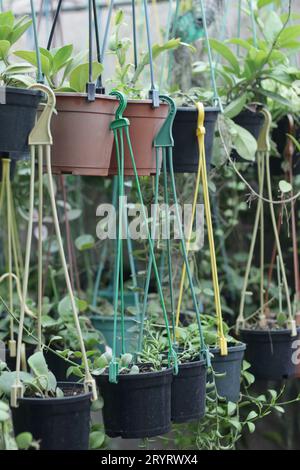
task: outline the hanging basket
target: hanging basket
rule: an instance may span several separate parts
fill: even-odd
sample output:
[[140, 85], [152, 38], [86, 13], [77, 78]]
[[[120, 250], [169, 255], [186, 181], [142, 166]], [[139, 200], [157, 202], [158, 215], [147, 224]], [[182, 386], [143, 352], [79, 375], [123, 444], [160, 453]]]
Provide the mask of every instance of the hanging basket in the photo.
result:
[[109, 382], [108, 374], [99, 375], [96, 379], [102, 396], [104, 400], [103, 416], [105, 429], [106, 434], [110, 437], [121, 437], [125, 439], [152, 437], [168, 433], [171, 428], [171, 386], [173, 374], [171, 368], [157, 372], [148, 372], [130, 375], [121, 374], [118, 378], [118, 384], [114, 384]]
[[[198, 112], [197, 108], [185, 107], [178, 107], [173, 126], [174, 149], [173, 150], [173, 167], [175, 173], [198, 173], [199, 153], [198, 140], [196, 134], [198, 116]], [[205, 139], [205, 147], [207, 168], [210, 168], [212, 156], [215, 131], [215, 127], [219, 111], [218, 108], [206, 108], [204, 125], [206, 130]]]
[[[240, 333], [242, 341], [247, 344], [246, 359], [251, 365], [250, 371], [257, 379], [270, 380], [280, 380], [289, 378], [294, 376], [296, 371], [296, 365], [293, 361], [293, 357], [297, 354], [297, 347], [292, 347], [298, 338], [291, 336], [291, 330], [287, 329], [275, 330], [257, 330], [241, 329]], [[300, 332], [300, 328], [298, 328], [298, 335]]]
[[107, 176], [109, 172], [110, 161], [113, 145], [113, 134], [110, 129], [110, 124], [115, 117], [115, 112], [118, 106], [117, 100], [112, 97], [97, 94], [94, 102], [88, 102], [85, 94], [66, 93], [56, 94], [56, 103], [57, 115], [52, 118], [51, 131], [53, 136], [52, 159], [52, 172], [58, 174], [70, 174], [86, 176]]
[[[237, 115], [233, 120], [237, 125], [245, 129], [257, 140], [258, 140], [261, 131], [264, 124], [264, 115], [259, 111], [257, 107], [253, 107], [253, 110], [247, 108]], [[231, 156], [234, 160], [245, 163], [245, 159], [240, 156], [236, 150], [233, 150]]]
[[228, 356], [221, 356], [219, 348], [210, 349], [210, 352], [213, 354], [212, 363], [213, 370], [218, 374], [226, 374], [223, 376], [215, 377], [217, 391], [219, 396], [231, 402], [236, 403], [239, 401], [240, 397], [241, 372], [243, 360], [246, 348], [246, 344], [239, 344], [228, 348]]
[[[124, 117], [129, 119], [130, 123], [129, 131], [138, 174], [140, 176], [148, 176], [156, 173], [156, 167], [155, 150], [153, 146], [153, 141], [164, 122], [168, 114], [168, 105], [163, 103], [157, 108], [153, 108], [152, 101], [148, 100], [136, 101], [138, 100], [129, 100], [126, 109], [124, 113]], [[125, 176], [130, 176], [134, 175], [128, 145], [125, 138], [124, 172]], [[114, 144], [111, 160], [109, 175], [118, 175], [116, 151]]]
[[[103, 334], [107, 347], [108, 345], [111, 349], [113, 345], [114, 323], [114, 317], [94, 315], [90, 317], [92, 324], [96, 330], [100, 331]], [[137, 323], [134, 318], [126, 316], [124, 320], [125, 332], [125, 340], [126, 352], [133, 353], [136, 351], [137, 347], [138, 331], [137, 327]], [[116, 355], [118, 356], [122, 353], [121, 328], [121, 318], [119, 318], [118, 323], [117, 342]]]
[[30, 432], [35, 440], [40, 441], [40, 450], [88, 450], [90, 422], [90, 414], [91, 394], [84, 392], [82, 385], [74, 383], [58, 383], [58, 385], [64, 392], [66, 396], [62, 398], [22, 398], [18, 400], [19, 407], [12, 409], [12, 415], [14, 431], [15, 435], [25, 432]]
[[172, 388], [172, 410], [171, 415], [173, 423], [183, 423], [201, 419], [205, 414], [206, 382], [206, 375], [207, 370], [205, 361], [201, 360], [201, 361], [190, 362], [179, 365], [179, 374], [173, 377]]
[[0, 153], [4, 152], [13, 153], [14, 159], [22, 159], [24, 154], [28, 154], [28, 137], [35, 124], [35, 120], [39, 102], [41, 101], [42, 95], [39, 91], [27, 89], [9, 87], [5, 87], [5, 104], [0, 104]]

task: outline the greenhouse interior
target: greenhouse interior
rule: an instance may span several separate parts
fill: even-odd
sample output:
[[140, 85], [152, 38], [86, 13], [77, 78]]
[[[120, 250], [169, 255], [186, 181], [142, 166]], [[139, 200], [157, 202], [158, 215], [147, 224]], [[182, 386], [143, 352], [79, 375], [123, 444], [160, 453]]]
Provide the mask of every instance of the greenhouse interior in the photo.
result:
[[16, 455], [42, 455], [39, 451], [89, 451], [99, 464], [120, 464], [131, 468], [139, 464], [198, 464], [204, 451], [300, 450], [300, 11], [299, 0], [0, 0], [0, 450], [21, 450]]

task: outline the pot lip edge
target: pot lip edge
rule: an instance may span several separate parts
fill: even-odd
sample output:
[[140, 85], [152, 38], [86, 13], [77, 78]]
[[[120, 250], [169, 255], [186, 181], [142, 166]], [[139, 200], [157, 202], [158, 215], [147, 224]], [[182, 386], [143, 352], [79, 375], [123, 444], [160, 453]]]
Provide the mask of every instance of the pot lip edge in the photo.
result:
[[[79, 395], [70, 396], [45, 398], [25, 397], [20, 398], [17, 400], [21, 402], [32, 403], [38, 403], [42, 405], [43, 406], [51, 404], [61, 404], [66, 403], [66, 401], [72, 402], [71, 401], [71, 400], [76, 401], [82, 401], [89, 397], [89, 400], [92, 396], [92, 392], [85, 392]], [[58, 386], [64, 384], [72, 386], [73, 385], [80, 386], [84, 387], [83, 384], [72, 382], [58, 381], [57, 384]]]
[[[59, 92], [55, 93], [56, 98], [57, 97], [70, 97], [74, 98], [75, 97], [82, 98], [86, 98], [87, 94], [85, 93], [69, 92]], [[134, 104], [138, 105], [147, 104], [152, 104], [152, 100], [148, 99], [128, 99], [127, 102], [129, 104]], [[105, 99], [112, 101], [118, 102], [117, 97], [106, 94], [102, 95], [103, 94], [96, 94], [96, 98]], [[160, 106], [164, 107], [168, 106], [167, 103], [161, 102], [160, 101]]]
[[6, 92], [10, 93], [14, 93], [23, 95], [40, 96], [40, 97], [42, 96], [42, 92], [39, 90], [27, 88], [19, 87], [6, 86], [8, 87], [0, 87], [1, 88], [5, 89]]
[[[291, 333], [291, 329], [285, 328], [283, 330], [283, 328], [276, 330], [255, 330], [247, 328], [240, 328], [240, 332], [250, 333], [251, 334], [256, 335], [260, 335], [262, 336], [267, 334], [268, 335], [286, 335]], [[297, 326], [297, 332], [300, 333], [300, 326]], [[297, 338], [296, 335], [295, 338]]]
[[[196, 106], [178, 106], [177, 109], [177, 111], [189, 112], [198, 112]], [[219, 107], [209, 106], [205, 106], [204, 109], [206, 113], [209, 112], [215, 112], [219, 113], [221, 112]]]
[[[160, 371], [155, 371], [137, 374], [119, 374], [118, 377], [119, 379], [123, 378], [123, 381], [130, 380], [134, 380], [134, 379], [139, 377], [154, 378], [158, 376], [165, 376], [163, 375], [169, 376], [173, 375], [173, 368], [168, 367]], [[95, 377], [96, 379], [101, 377], [104, 378], [108, 378], [110, 374], [106, 373], [104, 373]], [[116, 384], [110, 383], [112, 384], [110, 385], [118, 385]]]
[[[228, 348], [228, 352], [231, 353], [245, 351], [247, 347], [246, 343], [242, 342], [238, 342], [240, 343], [233, 346], [229, 346]], [[218, 347], [212, 347], [214, 348], [209, 347], [209, 351], [213, 353], [213, 352], [217, 353], [220, 352], [220, 348]], [[228, 355], [226, 356], [221, 356], [225, 358], [229, 356]]]

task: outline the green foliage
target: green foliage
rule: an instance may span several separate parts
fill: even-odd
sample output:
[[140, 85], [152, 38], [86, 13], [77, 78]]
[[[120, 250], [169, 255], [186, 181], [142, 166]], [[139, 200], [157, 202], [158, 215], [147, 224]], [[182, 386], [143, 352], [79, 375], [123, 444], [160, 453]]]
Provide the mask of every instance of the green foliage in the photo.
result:
[[[84, 93], [86, 85], [89, 80], [89, 66], [88, 62], [81, 63], [86, 57], [86, 52], [82, 52], [72, 57], [73, 49], [73, 45], [69, 44], [59, 48], [48, 50], [40, 47], [41, 65], [42, 71], [49, 85], [56, 91], [75, 92]], [[14, 52], [15, 55], [31, 64], [36, 68], [37, 66], [37, 60], [35, 51], [20, 50]], [[95, 81], [103, 71], [103, 65], [95, 61], [92, 64], [92, 80]]]

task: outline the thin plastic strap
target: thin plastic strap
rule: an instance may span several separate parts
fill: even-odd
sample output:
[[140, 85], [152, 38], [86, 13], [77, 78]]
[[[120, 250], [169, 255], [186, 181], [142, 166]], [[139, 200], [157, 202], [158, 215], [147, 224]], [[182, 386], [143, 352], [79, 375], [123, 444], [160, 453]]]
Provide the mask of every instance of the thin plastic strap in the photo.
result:
[[153, 61], [152, 46], [150, 27], [149, 16], [148, 8], [148, 4], [147, 0], [143, 0], [144, 8], [144, 12], [146, 25], [147, 41], [149, 58], [150, 76], [151, 84], [151, 88], [149, 94], [149, 98], [153, 100], [152, 101], [153, 107], [159, 107], [159, 91], [155, 88], [154, 71]]
[[110, 24], [114, 6], [114, 0], [110, 0], [109, 8], [108, 13], [105, 29], [104, 34], [102, 46], [101, 55], [104, 59], [104, 57], [106, 50], [107, 43], [109, 32]]
[[255, 48], [257, 48], [258, 43], [257, 38], [257, 31], [255, 15], [254, 3], [253, 0], [250, 0], [250, 13], [252, 26], [253, 38], [253, 43]]
[[43, 225], [43, 149], [42, 145], [38, 145], [38, 198], [39, 196], [38, 205], [38, 314], [37, 323], [38, 351], [42, 351], [42, 329], [41, 320], [42, 316], [43, 296], [43, 237], [42, 233]]
[[135, 70], [137, 69], [138, 63], [138, 59], [137, 40], [136, 19], [136, 13], [135, 0], [133, 0], [131, 1], [132, 5], [132, 15], [133, 33], [133, 40], [134, 58], [134, 62]]
[[219, 107], [220, 111], [223, 112], [223, 106], [220, 98], [218, 92], [217, 84], [216, 83], [215, 66], [213, 60], [210, 44], [207, 25], [206, 14], [206, 10], [204, 4], [204, 0], [200, 0], [202, 15], [203, 24], [207, 49], [210, 68], [211, 74], [211, 81], [214, 94], [214, 97], [215, 105]]
[[[94, 19], [95, 33], [96, 43], [97, 59], [99, 63], [102, 63], [102, 60], [100, 43], [99, 24], [97, 10], [96, 0], [92, 0], [93, 2], [93, 13]], [[102, 75], [100, 74], [97, 80], [96, 89], [96, 93], [101, 94], [105, 94], [105, 89], [103, 86], [102, 79]]]
[[58, 19], [60, 12], [62, 4], [62, 0], [58, 0], [57, 8], [55, 14], [52, 25], [49, 37], [47, 44], [47, 50], [50, 50], [52, 43], [55, 31], [56, 26], [58, 21]]
[[43, 83], [44, 81], [43, 73], [42, 72], [41, 59], [39, 47], [37, 30], [36, 19], [36, 14], [34, 4], [34, 0], [30, 0], [31, 8], [32, 21], [34, 36], [35, 49], [36, 53], [37, 65], [37, 82], [39, 83]]

